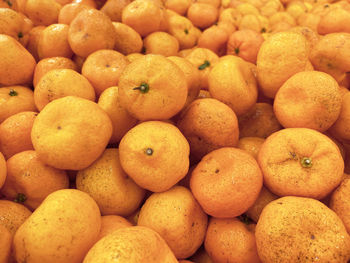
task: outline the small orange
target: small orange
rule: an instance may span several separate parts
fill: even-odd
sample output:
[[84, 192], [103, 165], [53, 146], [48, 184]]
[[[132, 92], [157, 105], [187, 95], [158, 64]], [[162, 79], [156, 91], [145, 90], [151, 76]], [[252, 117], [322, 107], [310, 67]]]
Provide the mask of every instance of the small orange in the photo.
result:
[[186, 102], [188, 91], [186, 80], [183, 71], [175, 64], [163, 56], [150, 54], [142, 57], [132, 62], [126, 66], [119, 79], [119, 95], [121, 106], [125, 108], [131, 115], [140, 120], [165, 120], [171, 118], [182, 109]]
[[38, 43], [38, 55], [40, 59], [52, 57], [65, 57], [70, 58], [73, 56], [73, 52], [68, 42], [68, 34], [69, 26], [64, 24], [52, 24], [47, 27], [41, 32]]
[[69, 184], [69, 180], [65, 171], [56, 169], [45, 164], [38, 159], [36, 152], [31, 150], [32, 151], [24, 151], [16, 154], [7, 160], [7, 168], [8, 172], [6, 181], [1, 191], [7, 199], [14, 200], [27, 206], [32, 210], [36, 209], [50, 193], [62, 189], [68, 188]]
[[[267, 138], [261, 147], [258, 156], [258, 161], [264, 176], [264, 184], [272, 192], [280, 196], [290, 196], [288, 195], [307, 197], [318, 199], [322, 199], [326, 196], [339, 185], [342, 179], [344, 171], [344, 163], [338, 147], [331, 139], [319, 132], [311, 129], [303, 128], [287, 128], [274, 133]], [[331, 178], [328, 174], [332, 174]]]
[[331, 33], [340, 32], [345, 32], [350, 33], [350, 26], [349, 28], [350, 20], [350, 13], [349, 11], [342, 8], [333, 8], [329, 10], [323, 15], [322, 15], [317, 28], [319, 34], [324, 35]]
[[144, 43], [145, 53], [148, 54], [157, 54], [162, 55], [167, 57], [170, 56], [176, 56], [179, 50], [179, 43], [177, 39], [173, 36], [165, 32], [154, 32], [150, 34], [145, 38], [144, 39]]
[[21, 226], [32, 213], [30, 210], [23, 205], [22, 204], [11, 201], [5, 200], [0, 200], [0, 212], [1, 216], [0, 225], [5, 226], [12, 236], [16, 233], [17, 229]]
[[201, 29], [204, 29], [209, 27], [213, 25], [218, 19], [218, 9], [212, 5], [205, 3], [195, 2], [190, 5], [187, 12], [187, 16], [189, 20], [193, 23], [193, 25]]
[[113, 87], [108, 88], [102, 92], [98, 100], [98, 104], [109, 116], [112, 122], [113, 126], [113, 132], [111, 137], [109, 143], [118, 143], [128, 130], [135, 126], [138, 121], [128, 113], [125, 108], [120, 105], [119, 96], [119, 88], [115, 86], [111, 86]]
[[33, 80], [33, 83], [34, 87], [35, 87], [41, 78], [43, 76], [51, 70], [56, 69], [71, 69], [77, 71], [77, 66], [71, 59], [63, 57], [53, 57], [49, 58], [43, 59], [39, 61], [35, 68]]
[[18, 113], [11, 116], [5, 120], [0, 124], [0, 152], [2, 152], [6, 159], [8, 159], [15, 154], [27, 150], [34, 150], [31, 140], [31, 130], [35, 119], [38, 113], [31, 111], [24, 111]]
[[122, 16], [122, 22], [127, 25], [131, 27], [136, 31], [143, 37], [144, 37], [151, 33], [159, 30], [161, 25], [162, 15], [163, 17], [163, 10], [155, 2], [151, 1], [139, 0], [135, 0], [129, 4], [123, 9]]
[[239, 123], [240, 135], [242, 137], [258, 137], [265, 138], [282, 128], [275, 115], [273, 110], [273, 106], [271, 104], [263, 102], [257, 102], [250, 111], [243, 115], [238, 118]]
[[350, 129], [349, 131], [350, 124], [349, 119], [350, 121], [350, 109], [349, 105], [350, 99], [350, 93], [348, 92], [343, 96], [342, 101], [341, 110], [338, 118], [330, 129], [330, 133], [336, 137], [336, 138], [341, 140], [350, 141]]
[[58, 21], [59, 24], [63, 24], [70, 25], [73, 20], [77, 15], [79, 13], [84, 10], [93, 9], [91, 6], [80, 3], [71, 3], [64, 5], [59, 12]]
[[71, 23], [69, 29], [68, 36], [68, 40], [71, 47], [74, 53], [79, 56], [86, 57], [92, 53], [100, 49], [114, 49], [116, 36], [114, 27], [109, 17], [102, 12], [95, 9], [87, 9], [89, 10], [84, 10], [78, 13]]
[[207, 252], [213, 261], [219, 263], [233, 262], [242, 263], [259, 263], [261, 262], [258, 256], [255, 239], [255, 224], [249, 224], [247, 225], [236, 218], [227, 219], [211, 218], [209, 222], [204, 245]]
[[101, 219], [101, 228], [100, 233], [98, 239], [99, 240], [113, 232], [118, 229], [126, 227], [130, 227], [134, 225], [129, 221], [123, 217], [115, 215], [108, 215], [106, 216], [102, 216]]
[[58, 22], [58, 17], [61, 7], [62, 7], [57, 1], [53, 0], [27, 0], [25, 6], [25, 15], [27, 15], [29, 19], [31, 19], [35, 26], [41, 25], [48, 26], [50, 25]]
[[264, 140], [263, 138], [255, 137], [243, 137], [239, 139], [237, 147], [240, 149], [244, 150], [251, 154], [256, 160], [260, 149], [262, 144], [263, 144]]
[[141, 37], [138, 32], [137, 33], [134, 29], [127, 25], [122, 23], [117, 22], [113, 22], [113, 25], [115, 29], [116, 34], [116, 38], [115, 45], [114, 49], [119, 52], [125, 55], [128, 55], [134, 53], [140, 53], [142, 49], [143, 45], [143, 42]]
[[83, 76], [87, 78], [94, 88], [97, 96], [98, 96], [106, 89], [112, 86], [116, 86], [118, 84], [119, 80], [121, 74], [129, 63], [125, 56], [117, 51], [111, 50], [102, 49], [94, 52], [88, 56], [84, 62], [83, 66], [81, 71]]
[[201, 99], [198, 99], [192, 102], [180, 115], [177, 125], [187, 139], [190, 145], [191, 157], [198, 162], [203, 156], [216, 149], [223, 147], [232, 147], [237, 146], [239, 134], [238, 123], [236, 115], [232, 109], [223, 103], [215, 99], [209, 98], [205, 98]]
[[245, 212], [253, 205], [257, 198], [262, 187], [263, 179], [258, 163], [250, 154], [245, 151], [236, 148], [225, 147], [215, 150], [204, 156], [193, 171], [190, 180], [190, 187], [193, 194], [207, 214], [219, 218], [230, 218], [241, 215]]
[[226, 52], [226, 46], [228, 39], [229, 34], [228, 33], [224, 28], [218, 26], [218, 25], [214, 25], [204, 30], [198, 40], [198, 47], [205, 48], [209, 49], [216, 53], [219, 56], [223, 56]]
[[75, 96], [83, 98], [88, 100], [95, 101], [95, 93], [94, 89], [88, 80], [83, 76], [77, 72], [71, 69], [52, 69], [41, 77], [35, 88], [34, 93], [34, 98], [35, 104], [39, 111], [40, 111], [50, 102], [59, 98], [70, 96]]
[[29, 51], [36, 61], [39, 61], [39, 57], [38, 55], [37, 48], [41, 32], [47, 27], [43, 26], [36, 26], [31, 29], [28, 34], [28, 42], [26, 48]]
[[188, 9], [191, 4], [191, 0], [165, 0], [164, 3], [164, 4], [166, 8], [171, 10], [183, 16], [186, 15]]
[[122, 20], [122, 14], [123, 10], [127, 5], [131, 3], [131, 0], [107, 0], [101, 8], [100, 11], [104, 12], [107, 16], [108, 15], [113, 22], [121, 22]]
[[189, 145], [186, 139], [177, 127], [169, 123], [157, 121], [148, 121], [141, 123], [130, 129], [122, 139], [119, 145], [120, 161], [123, 169], [138, 185], [145, 189], [155, 192], [161, 192], [169, 189], [178, 182], [186, 175], [189, 168]]
[[21, 86], [12, 86], [0, 88], [0, 98], [2, 102], [0, 105], [0, 124], [9, 117], [20, 112], [27, 111], [37, 111], [34, 101], [33, 91], [27, 87]]

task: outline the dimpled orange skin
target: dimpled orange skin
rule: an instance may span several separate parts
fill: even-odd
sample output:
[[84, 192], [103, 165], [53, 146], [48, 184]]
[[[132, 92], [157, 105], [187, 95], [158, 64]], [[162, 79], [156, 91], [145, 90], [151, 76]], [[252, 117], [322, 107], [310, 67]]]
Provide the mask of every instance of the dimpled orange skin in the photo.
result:
[[100, 209], [102, 215], [113, 215], [128, 216], [134, 212], [139, 207], [145, 196], [145, 190], [139, 187], [131, 178], [126, 175], [121, 166], [119, 159], [119, 151], [115, 148], [110, 148], [105, 150], [103, 154], [91, 165], [87, 168], [79, 171], [76, 178], [76, 188], [87, 193], [94, 198]]
[[282, 127], [278, 121], [273, 111], [273, 107], [271, 104], [262, 102], [257, 102], [250, 111], [243, 115], [238, 117], [240, 133], [240, 137], [256, 137], [265, 138], [277, 131], [281, 129]]
[[3, 154], [0, 151], [0, 190], [3, 185], [6, 179], [7, 172], [6, 161]]
[[99, 240], [116, 230], [121, 228], [134, 226], [133, 225], [130, 221], [129, 221], [123, 217], [115, 215], [109, 215], [105, 216], [102, 216], [101, 219], [101, 228], [100, 233], [98, 239]]
[[174, 186], [173, 188], [161, 193], [153, 193], [146, 201], [142, 207], [139, 216], [138, 225], [148, 227], [154, 230], [162, 236], [178, 259], [183, 259], [192, 256], [199, 247], [203, 243], [207, 227], [207, 216], [202, 209], [189, 190], [182, 186]]
[[85, 257], [83, 263], [101, 263], [108, 262], [112, 259], [117, 257], [117, 260], [121, 262], [155, 263], [161, 262], [164, 263], [178, 263], [177, 259], [164, 240], [158, 233], [148, 228], [141, 226], [132, 226], [134, 227], [122, 228], [117, 230], [98, 241], [89, 251]]
[[32, 80], [34, 70], [36, 63], [34, 57], [17, 41], [13, 38], [6, 35], [0, 34], [0, 49], [3, 52], [0, 52], [0, 86], [7, 86], [30, 83]]
[[116, 33], [116, 40], [114, 49], [119, 52], [125, 55], [128, 55], [134, 53], [139, 53], [142, 51], [143, 43], [142, 39], [139, 33], [137, 32], [131, 27], [122, 23], [116, 22], [112, 23], [115, 29]]
[[[328, 195], [331, 191], [339, 185], [342, 179], [344, 171], [344, 162], [338, 147], [331, 139], [321, 133], [311, 129], [303, 128], [288, 128], [279, 131], [268, 137], [260, 149], [258, 157], [258, 162], [264, 175], [264, 185], [272, 192], [280, 196], [287, 196], [291, 195], [296, 196], [308, 197], [316, 199], [321, 199]], [[304, 157], [311, 161], [310, 165], [304, 162]]]
[[262, 187], [263, 179], [260, 169], [255, 159], [248, 153], [242, 150], [235, 148], [223, 147], [204, 156], [193, 171], [190, 180], [190, 187], [193, 194], [207, 214], [219, 218], [231, 218], [243, 214], [249, 207], [253, 205], [257, 198]]
[[336, 137], [336, 138], [347, 141], [350, 141], [350, 93], [348, 92], [343, 96], [341, 109], [339, 117], [334, 124], [330, 129], [330, 133]]
[[216, 149], [223, 147], [234, 147], [237, 145], [239, 136], [238, 121], [236, 115], [230, 107], [223, 103], [215, 99], [209, 98], [202, 99], [198, 99], [194, 101], [181, 113], [177, 126], [185, 136], [190, 144], [191, 154], [192, 157], [199, 161], [203, 156]]
[[137, 120], [128, 113], [125, 108], [120, 105], [119, 96], [119, 88], [115, 86], [108, 88], [102, 92], [98, 100], [98, 104], [109, 116], [112, 122], [113, 126], [113, 132], [109, 143], [115, 143], [119, 142], [126, 132], [137, 124]]
[[[149, 54], [138, 59], [129, 64], [122, 73], [119, 80], [119, 89], [120, 103], [131, 115], [140, 120], [165, 120], [171, 118], [182, 109], [186, 102], [188, 91], [186, 80], [183, 71], [174, 63], [163, 56], [159, 55], [153, 55]], [[149, 88], [147, 92], [143, 93], [140, 89], [142, 84], [147, 84]]]
[[33, 123], [38, 112], [29, 112], [25, 111], [13, 115], [8, 118], [0, 124], [0, 150], [7, 160], [9, 158], [15, 154], [26, 150], [30, 150], [34, 149], [31, 140], [31, 136], [30, 136]]
[[282, 263], [299, 262], [337, 262], [346, 263], [350, 258], [350, 238], [346, 231], [344, 226], [339, 217], [330, 209], [322, 203], [315, 199], [298, 197], [288, 196], [273, 201], [265, 207], [257, 224], [255, 233], [258, 252], [260, 258], [262, 262], [278, 262]]
[[34, 148], [42, 161], [58, 169], [80, 170], [87, 167], [99, 157], [102, 153], [107, 145], [112, 133], [112, 124], [107, 114], [95, 103], [85, 99], [72, 96], [68, 96], [50, 102], [38, 115], [33, 126], [31, 135]]
[[212, 260], [217, 263], [235, 262], [236, 263], [259, 263], [261, 262], [258, 256], [255, 240], [254, 229], [255, 231], [255, 224], [246, 225], [236, 218], [225, 219], [211, 218], [209, 223], [204, 245], [207, 252]]
[[329, 75], [325, 73], [316, 71], [298, 72], [287, 80], [277, 92], [273, 105], [275, 114], [280, 123], [286, 128], [300, 127], [314, 129], [323, 132], [329, 129], [338, 118], [341, 109], [342, 99], [338, 83]]
[[28, 208], [21, 204], [12, 201], [4, 200], [0, 200], [0, 212], [1, 216], [0, 225], [4, 226], [8, 229], [12, 236], [16, 233], [17, 230], [23, 223], [32, 213]]
[[48, 58], [40, 60], [37, 64], [35, 68], [33, 80], [33, 83], [34, 87], [36, 86], [42, 76], [46, 74], [49, 71], [53, 69], [71, 69], [77, 71], [77, 66], [71, 59], [63, 57], [50, 57], [52, 58]]
[[82, 75], [75, 71], [71, 69], [54, 69], [44, 74], [41, 78], [37, 84], [34, 91], [34, 100], [39, 112], [50, 102], [56, 99], [61, 98], [67, 96], [75, 96], [83, 98], [91, 101], [95, 101], [95, 91], [93, 87], [88, 80]]
[[123, 169], [138, 185], [145, 189], [155, 192], [161, 192], [169, 189], [187, 175], [189, 167], [189, 156], [190, 148], [188, 142], [177, 127], [168, 123], [157, 121], [149, 121], [143, 122], [128, 131], [121, 141], [119, 145], [120, 161]]
[[109, 17], [102, 12], [95, 9], [91, 9], [87, 10], [84, 10], [77, 14], [77, 15], [72, 21], [69, 28], [68, 36], [68, 40], [71, 47], [74, 53], [79, 56], [86, 57], [95, 51], [101, 49], [113, 49], [115, 45], [115, 40], [116, 36], [114, 27]]
[[75, 263], [82, 262], [83, 258], [90, 248], [96, 241], [100, 232], [101, 222], [101, 217], [99, 209], [94, 200], [87, 194], [81, 191], [74, 189], [63, 189], [50, 194], [25, 222], [20, 226], [15, 235], [13, 245], [17, 262], [50, 262], [54, 263], [67, 262]]
[[20, 112], [27, 111], [35, 111], [37, 110], [35, 106], [34, 101], [33, 91], [27, 87], [21, 86], [12, 86], [8, 87], [2, 87], [0, 90], [0, 124], [9, 117]]
[[346, 228], [348, 233], [350, 233], [350, 190], [349, 192], [350, 186], [350, 178], [348, 175], [342, 182], [340, 185], [332, 194], [329, 206], [342, 220]]
[[105, 49], [96, 51], [88, 56], [85, 61], [82, 68], [82, 75], [88, 79], [93, 86], [98, 96], [106, 89], [112, 86], [116, 86], [118, 84], [119, 80], [121, 74], [125, 68], [129, 63], [126, 57], [122, 54], [114, 50], [108, 50]]
[[56, 169], [45, 164], [39, 160], [35, 151], [29, 150], [31, 151], [24, 151], [16, 154], [7, 160], [7, 167], [8, 173], [5, 184], [1, 190], [1, 192], [8, 200], [16, 200], [19, 194], [23, 194], [27, 199], [22, 203], [32, 210], [36, 209], [49, 194], [55, 191], [69, 187], [69, 178], [65, 171]]
[[238, 57], [228, 55], [223, 58], [215, 65], [213, 67], [208, 76], [209, 90], [212, 97], [226, 104], [234, 111], [237, 116], [239, 116], [249, 111], [253, 107], [257, 100], [258, 91], [257, 84], [254, 74], [246, 61]]
[[296, 73], [307, 70], [309, 65], [308, 54], [309, 53], [307, 40], [302, 34], [291, 32], [280, 32], [274, 34], [263, 42], [258, 53], [257, 60], [257, 64], [258, 80], [261, 90], [264, 94], [266, 96], [273, 99], [278, 90], [287, 79]]

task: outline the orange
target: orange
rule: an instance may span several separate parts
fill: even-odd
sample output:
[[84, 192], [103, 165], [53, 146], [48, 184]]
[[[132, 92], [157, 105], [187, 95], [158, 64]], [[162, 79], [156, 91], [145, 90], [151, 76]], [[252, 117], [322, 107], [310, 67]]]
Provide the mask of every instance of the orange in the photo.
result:
[[200, 89], [208, 89], [209, 86], [208, 81], [208, 76], [214, 65], [219, 61], [219, 57], [214, 52], [209, 49], [205, 48], [201, 48], [197, 47], [192, 50], [185, 58], [189, 60], [197, 69], [199, 73], [200, 77], [199, 84]]
[[263, 210], [265, 206], [274, 200], [275, 200], [280, 197], [270, 192], [267, 188], [263, 186], [257, 199], [253, 205], [247, 210], [246, 215], [250, 218], [255, 222], [259, 222], [258, 221]]
[[25, 111], [37, 111], [34, 102], [33, 91], [27, 87], [19, 86], [12, 86], [0, 88], [0, 97], [1, 101], [0, 108], [0, 124], [9, 117], [15, 114]]
[[102, 12], [94, 9], [87, 9], [89, 10], [84, 10], [78, 13], [71, 23], [69, 29], [68, 36], [68, 40], [71, 47], [74, 53], [79, 56], [86, 57], [92, 53], [98, 50], [103, 49], [114, 49], [116, 36], [114, 27], [109, 17]]
[[10, 232], [4, 226], [0, 225], [0, 261], [1, 263], [5, 263], [9, 262], [11, 251], [12, 241], [12, 237]]
[[27, 0], [25, 6], [25, 15], [27, 15], [29, 19], [31, 19], [34, 25], [36, 26], [41, 25], [48, 26], [50, 25], [58, 22], [58, 17], [61, 7], [62, 7], [57, 1], [53, 0]]
[[146, 0], [135, 0], [129, 4], [123, 9], [122, 14], [122, 22], [132, 28], [137, 32], [143, 37], [144, 37], [151, 33], [159, 30], [161, 25], [162, 15], [163, 17], [163, 10], [155, 2]]
[[268, 17], [272, 16], [274, 14], [279, 11], [283, 11], [284, 10], [284, 6], [282, 4], [279, 0], [271, 0], [269, 1], [264, 1], [262, 6], [260, 7], [260, 11], [261, 15]]
[[94, 9], [91, 6], [80, 3], [70, 3], [65, 5], [64, 5], [61, 9], [58, 16], [58, 23], [70, 25], [72, 21], [77, 15], [79, 13], [84, 10]]
[[257, 59], [257, 64], [258, 80], [261, 90], [266, 97], [274, 98], [278, 90], [286, 80], [296, 73], [307, 70], [309, 66], [308, 55], [308, 43], [305, 37], [299, 33], [291, 32], [282, 32], [274, 34], [266, 40], [263, 43], [260, 48]]
[[187, 16], [189, 20], [193, 23], [193, 25], [201, 29], [204, 29], [209, 27], [213, 25], [218, 19], [218, 10], [215, 6], [205, 3], [195, 2], [197, 3], [192, 3], [189, 7], [187, 11]]
[[100, 11], [104, 12], [105, 14], [109, 16], [112, 21], [117, 22], [121, 22], [122, 18], [122, 14], [123, 10], [127, 5], [131, 3], [131, 0], [107, 0], [101, 8]]
[[193, 48], [197, 43], [198, 39], [200, 35], [200, 30], [194, 26], [190, 20], [186, 17], [178, 15], [176, 13], [171, 15], [169, 14], [169, 10], [167, 10], [167, 12], [168, 32], [172, 35], [178, 40], [179, 44], [180, 50], [185, 49]]
[[65, 57], [70, 58], [73, 56], [73, 52], [68, 42], [68, 34], [69, 26], [64, 24], [52, 24], [47, 27], [41, 32], [40, 37], [38, 43], [38, 54], [40, 59], [52, 57]]
[[171, 118], [181, 110], [185, 104], [187, 98], [188, 90], [187, 85], [183, 71], [171, 61], [163, 56], [148, 54], [132, 62], [125, 68], [120, 77], [118, 86], [119, 86], [120, 103], [131, 115], [140, 120], [165, 120]]
[[121, 74], [129, 63], [125, 56], [117, 51], [111, 50], [102, 49], [94, 52], [87, 57], [83, 64], [81, 72], [83, 76], [87, 78], [94, 88], [97, 96], [98, 96], [106, 89], [112, 86], [116, 86], [118, 84], [119, 80]]
[[100, 233], [98, 239], [99, 240], [113, 232], [118, 229], [126, 227], [130, 227], [133, 226], [132, 223], [123, 217], [115, 215], [108, 215], [106, 216], [102, 216], [101, 219], [101, 228]]
[[169, 189], [183, 178], [185, 177], [189, 168], [189, 145], [186, 139], [177, 127], [169, 123], [157, 121], [147, 121], [139, 124], [129, 130], [120, 142], [119, 147], [120, 160], [123, 170], [140, 186], [145, 189], [155, 192], [161, 192]]
[[155, 32], [150, 34], [145, 38], [144, 39], [144, 45], [145, 53], [148, 54], [157, 54], [162, 55], [167, 57], [170, 56], [176, 56], [179, 50], [179, 43], [177, 39], [173, 36], [165, 32]]
[[11, 116], [5, 120], [0, 124], [0, 152], [8, 159], [15, 154], [27, 150], [34, 150], [31, 140], [31, 130], [35, 119], [37, 115], [37, 112], [27, 111], [23, 111], [25, 112], [20, 112]]
[[34, 87], [35, 87], [41, 78], [43, 76], [51, 70], [56, 69], [71, 69], [77, 71], [77, 66], [71, 59], [63, 57], [53, 57], [49, 58], [43, 59], [39, 61], [35, 68], [33, 80], [33, 83]]
[[255, 240], [255, 224], [251, 224], [247, 225], [236, 218], [228, 219], [211, 218], [209, 223], [204, 245], [207, 252], [213, 261], [219, 263], [233, 262], [242, 263], [257, 263], [261, 262], [258, 256]]
[[297, 20], [297, 24], [300, 26], [304, 26], [308, 27], [315, 32], [318, 32], [318, 24], [320, 20], [320, 16], [316, 14], [310, 13], [306, 13], [300, 15]]
[[186, 81], [187, 83], [188, 93], [186, 102], [184, 106], [185, 109], [192, 101], [196, 99], [199, 93], [199, 75], [198, 71], [194, 65], [186, 59], [178, 56], [171, 56], [167, 58], [172, 61], [174, 63], [184, 72]]
[[158, 262], [167, 263], [178, 263], [176, 258], [164, 240], [158, 233], [148, 228], [140, 226], [135, 226], [133, 227], [121, 228], [106, 236], [97, 242], [89, 251], [85, 257], [83, 263], [101, 263], [110, 261], [111, 258], [117, 257], [118, 260], [122, 262], [145, 262], [154, 263]]
[[88, 100], [95, 101], [95, 93], [94, 89], [88, 80], [83, 76], [75, 71], [71, 69], [52, 69], [41, 77], [35, 88], [34, 93], [34, 98], [35, 104], [39, 111], [40, 111], [50, 102], [59, 98], [70, 96], [75, 96], [83, 98]]
[[244, 138], [240, 138], [238, 142], [237, 148], [244, 150], [251, 154], [256, 160], [260, 149], [262, 144], [263, 144], [264, 140], [263, 138], [255, 137], [242, 137]]
[[329, 74], [333, 77], [339, 82], [345, 78], [345, 73], [350, 71], [350, 66], [349, 60], [350, 50], [350, 46], [349, 42], [350, 38], [350, 33], [332, 33], [324, 36], [319, 40], [310, 53], [310, 60], [315, 68], [317, 70], [322, 71]]
[[24, 262], [29, 260], [33, 262], [52, 262], [59, 263], [68, 262], [75, 263], [82, 262], [83, 258], [90, 248], [97, 240], [100, 231], [101, 223], [101, 216], [98, 207], [93, 199], [87, 194], [75, 189], [65, 189], [52, 192], [24, 223], [18, 229], [14, 237], [13, 245], [17, 262]]
[[349, 131], [350, 123], [349, 124], [350, 116], [350, 109], [349, 105], [350, 99], [350, 93], [348, 92], [343, 96], [342, 101], [341, 110], [338, 118], [330, 129], [331, 134], [335, 136], [338, 139], [349, 141], [350, 141], [350, 129]]
[[258, 137], [265, 138], [282, 128], [275, 115], [271, 104], [263, 102], [257, 102], [250, 111], [243, 115], [238, 118], [239, 124], [240, 133], [240, 137]]
[[258, 252], [260, 258], [262, 262], [273, 262], [277, 261], [282, 263], [293, 262], [347, 262], [350, 258], [350, 237], [347, 233], [343, 224], [338, 216], [331, 210], [319, 201], [309, 198], [289, 196], [274, 200], [266, 206], [263, 211], [257, 224], [255, 233]]
[[34, 122], [31, 134], [33, 145], [40, 159], [45, 163], [59, 169], [80, 170], [85, 168], [92, 164], [102, 153], [107, 145], [112, 133], [112, 125], [108, 116], [96, 103], [82, 98], [70, 96], [51, 101], [38, 115]]
[[132, 62], [139, 58], [143, 57], [144, 55], [145, 54], [137, 53], [132, 53], [126, 56], [130, 63], [131, 62]]
[[143, 42], [141, 36], [134, 29], [129, 26], [122, 23], [117, 22], [113, 22], [113, 25], [115, 29], [116, 34], [116, 38], [115, 45], [114, 49], [119, 52], [125, 55], [128, 55], [134, 53], [140, 53], [142, 49], [143, 46]]
[[342, 101], [338, 83], [329, 75], [325, 73], [316, 71], [307, 71], [297, 73], [287, 80], [277, 92], [273, 105], [275, 114], [279, 122], [286, 128], [297, 128], [297, 127], [314, 129], [323, 132], [329, 129], [336, 120], [337, 120], [340, 113]]
[[1, 191], [7, 199], [15, 200], [17, 202], [22, 203], [32, 210], [36, 209], [49, 194], [58, 190], [68, 188], [69, 184], [69, 180], [65, 171], [59, 170], [46, 165], [38, 159], [38, 157], [35, 151], [24, 151], [16, 154], [7, 160], [7, 176], [6, 181]]
[[3, 154], [0, 151], [0, 190], [4, 184], [6, 179], [7, 173], [6, 161]]
[[188, 9], [191, 4], [191, 0], [165, 0], [164, 3], [164, 4], [166, 8], [175, 12], [182, 16], [186, 15]]
[[167, 191], [160, 193], [153, 193], [146, 201], [142, 207], [139, 216], [138, 225], [148, 227], [157, 232], [167, 243], [177, 259], [183, 259], [193, 255], [203, 242], [207, 227], [207, 216], [203, 211], [200, 206], [191, 193], [187, 188], [180, 186], [175, 186]]
[[252, 30], [246, 29], [244, 30], [240, 30], [233, 33], [229, 38], [227, 44], [227, 55], [234, 55], [238, 56], [247, 61], [252, 63], [256, 63], [257, 56], [261, 45], [264, 41], [263, 37], [258, 33]]
[[350, 216], [349, 211], [350, 197], [349, 192], [350, 182], [350, 178], [348, 175], [342, 182], [340, 185], [332, 194], [329, 207], [340, 217], [344, 224], [346, 228], [348, 233], [350, 233]]
[[[339, 185], [342, 179], [344, 171], [344, 163], [338, 147], [331, 139], [321, 133], [311, 129], [303, 128], [288, 128], [279, 131], [269, 136], [261, 147], [258, 156], [258, 161], [264, 176], [264, 185], [272, 192], [280, 196], [286, 196], [290, 195], [314, 198], [315, 199], [321, 199], [326, 196]], [[331, 178], [328, 174], [332, 174]]]
[[12, 201], [4, 200], [0, 200], [0, 210], [1, 218], [0, 225], [4, 226], [11, 234], [12, 236], [16, 233], [17, 229], [21, 226], [32, 213], [30, 210], [23, 205]]
[[203, 156], [216, 149], [223, 147], [232, 147], [237, 146], [239, 134], [238, 123], [236, 115], [231, 108], [216, 99], [208, 98], [201, 99], [198, 99], [192, 102], [180, 115], [177, 125], [178, 127], [187, 139], [190, 145], [191, 157], [198, 162]]
[[112, 143], [118, 143], [128, 130], [135, 126], [138, 120], [134, 118], [120, 105], [119, 96], [119, 89], [116, 85], [112, 87], [108, 88], [102, 92], [98, 100], [98, 104], [108, 115], [112, 121], [113, 129], [112, 135], [109, 142]]
[[350, 13], [349, 11], [342, 8], [333, 8], [329, 10], [325, 14], [321, 16], [317, 29], [319, 34], [324, 35], [331, 33], [340, 32], [345, 32], [350, 33], [350, 25], [349, 27], [350, 19]]
[[218, 25], [214, 25], [204, 30], [198, 40], [198, 47], [205, 48], [209, 49], [215, 53], [219, 56], [225, 55], [226, 51], [226, 42], [227, 44], [229, 34], [228, 33], [223, 27], [219, 27]]
[[36, 63], [34, 57], [17, 41], [13, 38], [6, 35], [0, 34], [0, 86], [7, 86], [23, 84], [29, 84], [32, 80], [33, 74]]
[[246, 30], [248, 29], [256, 32], [259, 33], [263, 31], [263, 27], [260, 20], [259, 19], [258, 15], [250, 14], [245, 14], [240, 20], [238, 27], [239, 30]]
[[145, 193], [144, 189], [140, 188], [122, 169], [119, 159], [119, 149], [111, 148], [105, 150], [103, 154], [91, 165], [89, 167], [79, 171], [76, 178], [76, 185], [77, 189], [86, 192], [95, 200], [99, 207], [102, 215], [116, 215], [127, 216], [133, 213], [140, 205], [144, 197]]
[[235, 113], [238, 116], [245, 114], [253, 107], [257, 100], [258, 90], [255, 76], [250, 67], [243, 59], [233, 56], [227, 56], [214, 65], [208, 76], [209, 90], [211, 96], [216, 99], [228, 105]]
[[225, 8], [220, 14], [219, 18], [219, 22], [223, 22], [224, 21], [228, 23], [230, 23], [236, 27], [238, 27], [242, 18], [242, 15], [237, 9], [233, 8]]
[[36, 61], [39, 61], [39, 57], [38, 55], [37, 48], [41, 32], [47, 27], [44, 26], [36, 26], [31, 29], [28, 34], [28, 42], [26, 46], [27, 51], [29, 51]]
[[255, 159], [247, 152], [236, 148], [225, 147], [215, 150], [204, 156], [193, 171], [190, 180], [190, 187], [194, 196], [208, 215], [219, 218], [230, 218], [241, 215], [245, 212], [253, 205], [257, 198], [262, 187], [263, 179], [260, 169]]

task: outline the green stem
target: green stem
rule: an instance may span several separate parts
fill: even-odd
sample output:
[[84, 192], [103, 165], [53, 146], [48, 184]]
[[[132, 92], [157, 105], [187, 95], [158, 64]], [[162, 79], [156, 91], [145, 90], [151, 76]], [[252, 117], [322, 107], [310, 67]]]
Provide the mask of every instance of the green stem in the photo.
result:
[[205, 60], [205, 62], [197, 68], [200, 70], [203, 70], [208, 67], [210, 66], [210, 62], [207, 60]]
[[133, 90], [140, 90], [141, 93], [147, 93], [149, 90], [149, 85], [146, 83], [141, 83], [141, 85], [137, 87], [133, 88]]
[[24, 195], [26, 194], [18, 193], [16, 199], [15, 197], [14, 202], [20, 203], [24, 203], [27, 199], [28, 198]]

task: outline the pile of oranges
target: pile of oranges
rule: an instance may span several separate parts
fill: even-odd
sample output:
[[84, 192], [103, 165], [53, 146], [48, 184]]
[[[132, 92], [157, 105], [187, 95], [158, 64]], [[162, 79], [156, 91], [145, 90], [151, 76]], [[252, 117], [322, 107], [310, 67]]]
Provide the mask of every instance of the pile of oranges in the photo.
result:
[[253, 263], [295, 263], [299, 262], [346, 263], [350, 260], [350, 128], [350, 1], [308, 0], [0, 0], [0, 263]]

